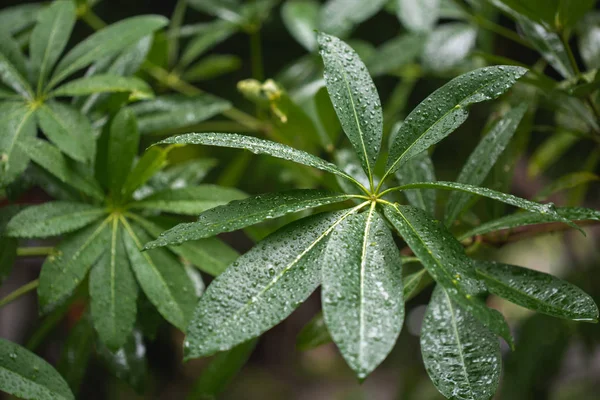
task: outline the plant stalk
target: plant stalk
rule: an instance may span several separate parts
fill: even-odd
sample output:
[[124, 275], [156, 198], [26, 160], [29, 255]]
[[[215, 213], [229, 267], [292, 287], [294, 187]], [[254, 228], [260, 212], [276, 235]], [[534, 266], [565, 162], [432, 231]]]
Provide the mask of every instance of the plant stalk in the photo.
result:
[[9, 294], [5, 297], [0, 300], [0, 308], [1, 308], [10, 303], [16, 300], [26, 294], [36, 289], [39, 285], [39, 279], [30, 282], [22, 286]]
[[17, 249], [17, 256], [28, 257], [42, 256], [46, 256], [52, 253], [53, 249], [53, 247], [23, 247]]

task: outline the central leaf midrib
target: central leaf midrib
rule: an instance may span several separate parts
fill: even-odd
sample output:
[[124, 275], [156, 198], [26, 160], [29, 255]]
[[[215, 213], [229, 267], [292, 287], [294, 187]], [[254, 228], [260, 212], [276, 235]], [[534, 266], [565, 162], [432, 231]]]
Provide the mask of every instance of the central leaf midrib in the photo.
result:
[[365, 327], [364, 320], [365, 322], [364, 314], [365, 310], [364, 299], [364, 279], [366, 264], [367, 243], [369, 238], [371, 221], [376, 203], [372, 201], [370, 210], [366, 221], [363, 240], [362, 249], [360, 269], [360, 277], [359, 286], [360, 290], [359, 299], [359, 344], [358, 355], [359, 365], [363, 366], [363, 362], [365, 339], [365, 335], [364, 331]]
[[110, 300], [111, 317], [110, 329], [113, 334], [113, 340], [116, 335], [117, 331], [116, 314], [116, 279], [115, 275], [116, 271], [116, 265], [117, 239], [119, 223], [118, 219], [114, 217], [113, 222], [113, 227], [111, 239], [110, 269], [110, 276], [111, 274], [110, 282], [111, 302]]

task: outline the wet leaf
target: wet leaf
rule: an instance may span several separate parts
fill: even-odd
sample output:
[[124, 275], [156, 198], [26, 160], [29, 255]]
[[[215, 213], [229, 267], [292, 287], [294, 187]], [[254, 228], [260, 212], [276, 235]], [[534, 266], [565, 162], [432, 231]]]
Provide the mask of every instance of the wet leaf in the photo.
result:
[[33, 90], [27, 80], [28, 72], [26, 65], [26, 61], [17, 42], [8, 34], [0, 29], [0, 81], [4, 83], [21, 96], [28, 98], [33, 98]]
[[148, 363], [146, 355], [146, 346], [143, 340], [143, 337], [140, 331], [134, 330], [132, 334], [126, 338], [126, 344], [115, 352], [111, 351], [100, 343], [98, 347], [98, 352], [100, 356], [104, 361], [107, 368], [111, 373], [131, 386], [139, 393], [144, 393], [148, 370]]
[[167, 163], [167, 156], [169, 149], [165, 149], [154, 147], [144, 153], [135, 164], [133, 168], [127, 176], [122, 189], [122, 196], [126, 199], [130, 197], [135, 191], [137, 189], [146, 183], [152, 176], [163, 168], [164, 168]]
[[28, 153], [21, 148], [18, 144], [25, 138], [34, 138], [36, 135], [36, 125], [33, 111], [28, 108], [24, 103], [10, 102], [0, 102], [0, 124], [3, 128], [0, 137], [0, 187], [5, 187], [19, 176], [26, 168], [29, 163]]
[[[426, 150], [424, 152], [416, 156], [403, 165], [395, 172], [395, 176], [399, 183], [403, 185], [421, 181], [427, 181], [432, 182], [436, 180], [434, 166]], [[411, 190], [404, 193], [407, 199], [411, 205], [418, 207], [434, 215], [436, 210], [436, 193], [432, 190]]]
[[106, 164], [107, 184], [114, 198], [118, 201], [121, 197], [121, 191], [133, 164], [134, 159], [137, 153], [140, 139], [136, 120], [134, 114], [126, 108], [122, 108], [112, 119], [108, 133], [108, 144], [106, 154]]
[[317, 49], [316, 31], [318, 28], [318, 24], [320, 8], [320, 3], [312, 0], [306, 1], [288, 1], [283, 4], [281, 11], [281, 17], [289, 33], [293, 36], [295, 40], [303, 46], [309, 51], [313, 51]]

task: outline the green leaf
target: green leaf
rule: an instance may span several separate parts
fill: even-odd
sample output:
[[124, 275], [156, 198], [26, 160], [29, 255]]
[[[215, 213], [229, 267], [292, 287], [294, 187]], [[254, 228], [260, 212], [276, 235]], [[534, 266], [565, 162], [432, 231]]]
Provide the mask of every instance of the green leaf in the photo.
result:
[[20, 346], [7, 340], [0, 338], [0, 390], [23, 399], [40, 400], [58, 400], [75, 399], [67, 384], [54, 368], [44, 360]]
[[196, 36], [191, 39], [189, 43], [183, 51], [179, 63], [179, 68], [184, 69], [204, 53], [216, 45], [233, 35], [239, 28], [235, 25], [229, 22], [216, 20], [215, 22], [209, 23], [204, 26], [204, 29], [200, 30]]
[[57, 66], [48, 87], [52, 88], [69, 76], [77, 71], [102, 58], [116, 53], [126, 47], [136, 42], [145, 36], [167, 25], [169, 20], [161, 16], [146, 15], [133, 17], [120, 21], [105, 28], [95, 33], [80, 43], [67, 53]]
[[45, 82], [55, 64], [66, 47], [74, 25], [76, 20], [76, 11], [74, 2], [69, 0], [56, 1], [39, 13], [38, 21], [34, 28], [29, 43], [31, 67], [33, 76], [37, 78], [37, 91], [41, 92]]
[[544, 172], [549, 168], [563, 155], [573, 146], [579, 141], [579, 138], [575, 135], [567, 131], [561, 130], [551, 136], [538, 146], [530, 158], [530, 163], [528, 169], [528, 174], [530, 177], [534, 177]]
[[40, 274], [40, 282], [38, 290], [38, 297], [41, 313], [46, 314], [64, 302], [73, 292], [86, 276], [89, 270], [107, 248], [107, 244], [110, 243], [110, 217], [68, 236], [55, 248], [55, 252], [46, 258]]
[[27, 98], [33, 98], [33, 91], [26, 78], [29, 76], [25, 58], [21, 51], [19, 45], [9, 34], [1, 29], [5, 27], [0, 24], [0, 53], [0, 80], [19, 94]]
[[488, 400], [496, 393], [500, 379], [502, 358], [498, 341], [495, 336], [482, 325], [471, 315], [452, 301], [450, 297], [439, 284], [434, 291], [423, 321], [420, 342], [424, 365], [434, 385], [445, 397], [455, 399]]
[[332, 342], [331, 336], [327, 328], [324, 318], [323, 313], [319, 312], [305, 325], [299, 333], [296, 340], [296, 348], [301, 351], [305, 351], [313, 349], [325, 344]]
[[11, 219], [6, 228], [6, 235], [13, 237], [24, 238], [41, 238], [60, 235], [66, 233], [79, 229], [95, 221], [106, 214], [106, 209], [82, 203], [62, 201], [52, 201], [40, 205], [28, 207]]
[[330, 97], [343, 128], [360, 159], [361, 163], [371, 182], [373, 181], [373, 170], [380, 150], [382, 137], [382, 117], [381, 104], [374, 84], [365, 66], [351, 47], [337, 38], [320, 32], [317, 39], [319, 44], [321, 56], [325, 66], [325, 80]]
[[533, 46], [548, 62], [551, 66], [565, 78], [572, 77], [576, 74], [569, 60], [569, 57], [564, 45], [558, 34], [548, 30], [541, 25], [523, 18], [518, 18], [519, 25], [523, 34], [530, 42]]
[[148, 84], [139, 78], [133, 77], [127, 77], [110, 74], [99, 74], [81, 78], [71, 81], [55, 89], [51, 94], [53, 96], [80, 96], [101, 93], [130, 93], [130, 99], [148, 99], [154, 96], [152, 90]]
[[524, 16], [533, 21], [540, 23], [544, 23], [548, 25], [553, 25], [554, 23], [559, 4], [563, 0], [497, 0], [501, 3], [497, 6], [502, 6], [507, 7], [509, 11], [513, 16], [515, 12]]
[[323, 247], [323, 240], [338, 224], [357, 210], [354, 209], [321, 214], [299, 220], [278, 230], [259, 243], [251, 250], [242, 256], [212, 282], [200, 300], [188, 329], [184, 350], [186, 359], [205, 356], [229, 349], [261, 334], [285, 318], [315, 290], [321, 282], [319, 261]]
[[556, 221], [560, 221], [579, 230], [579, 228], [569, 220], [559, 215], [553, 203], [542, 204], [523, 199], [512, 195], [499, 192], [486, 188], [459, 183], [438, 181], [439, 182], [431, 182], [415, 183], [402, 186], [403, 190], [410, 189], [426, 188], [448, 190], [455, 190], [467, 193], [486, 197], [492, 199], [538, 214], [551, 216]]
[[145, 384], [148, 372], [148, 365], [146, 354], [146, 346], [143, 340], [143, 336], [140, 331], [136, 329], [132, 333], [126, 340], [126, 344], [115, 352], [111, 351], [100, 343], [98, 345], [98, 353], [109, 371], [118, 378], [124, 381], [140, 394], [144, 393], [147, 388]]
[[546, 199], [555, 193], [570, 189], [594, 181], [598, 181], [600, 177], [593, 173], [585, 171], [577, 171], [579, 172], [568, 173], [557, 178], [551, 183], [544, 187], [535, 197], [538, 201]]
[[344, 358], [360, 379], [366, 378], [387, 356], [392, 349], [401, 330], [404, 318], [404, 307], [400, 255], [392, 236], [383, 219], [371, 207], [370, 211], [349, 217], [336, 226], [327, 240], [322, 259], [322, 293], [323, 311], [328, 329]]
[[147, 209], [187, 215], [197, 215], [209, 209], [229, 203], [231, 201], [241, 199], [248, 197], [238, 189], [223, 187], [217, 185], [205, 184], [206, 185], [191, 186], [175, 189], [168, 189], [160, 191], [131, 204], [132, 208], [139, 209]]
[[281, 15], [283, 22], [289, 33], [293, 36], [295, 40], [311, 52], [317, 49], [316, 35], [315, 31], [318, 27], [319, 14], [320, 10], [320, 4], [312, 0], [307, 1], [288, 1], [284, 3], [281, 9]]
[[111, 235], [108, 249], [100, 258], [90, 273], [89, 283], [91, 314], [95, 328], [101, 341], [111, 350], [117, 350], [124, 345], [131, 333], [136, 319], [137, 287], [129, 262], [123, 241], [123, 229], [120, 225], [118, 219], [114, 218], [110, 225]]
[[188, 82], [193, 82], [204, 81], [216, 78], [228, 73], [238, 70], [242, 65], [242, 61], [238, 56], [232, 55], [211, 54], [189, 67], [189, 68], [186, 72], [182, 74], [182, 79]]
[[71, 186], [75, 190], [80, 191], [98, 200], [104, 200], [104, 194], [95, 179], [86, 172], [85, 167], [81, 165], [66, 159], [62, 154], [59, 149], [48, 142], [34, 137], [30, 138], [25, 137], [21, 139], [17, 144], [21, 151], [31, 157], [32, 160], [48, 171], [57, 178]]
[[193, 286], [183, 266], [165, 250], [159, 249], [146, 252], [141, 252], [144, 243], [149, 240], [149, 236], [141, 229], [135, 226], [131, 226], [125, 219], [121, 218], [126, 230], [124, 237], [125, 245], [131, 266], [139, 284], [148, 298], [164, 318], [182, 331], [186, 328], [197, 300]]
[[352, 196], [319, 190], [304, 190], [300, 189], [274, 193], [269, 193], [255, 196], [242, 200], [233, 201], [228, 204], [206, 211], [200, 215], [197, 222], [180, 224], [160, 235], [158, 239], [146, 245], [146, 249], [169, 245], [178, 244], [188, 241], [211, 237], [224, 232], [229, 232], [247, 227], [266, 220], [283, 216], [287, 214], [327, 204], [331, 204], [348, 200]]
[[0, 236], [0, 285], [10, 276], [13, 266], [17, 256], [17, 252], [18, 242], [16, 239], [2, 236]]
[[600, 211], [579, 207], [566, 207], [564, 208], [557, 208], [556, 211], [560, 219], [558, 219], [553, 215], [528, 212], [519, 212], [486, 222], [460, 235], [459, 240], [463, 240], [472, 236], [481, 235], [491, 232], [500, 230], [509, 229], [525, 226], [545, 223], [562, 221], [566, 219], [573, 221], [582, 221], [589, 220], [600, 221]]
[[567, 0], [560, 0], [554, 22], [559, 30], [563, 30], [575, 26], [587, 13], [595, 8], [596, 0], [580, 0], [575, 2]]
[[141, 102], [130, 106], [138, 119], [139, 129], [142, 134], [154, 133], [169, 130], [174, 130], [199, 123], [212, 117], [230, 108], [231, 104], [227, 101], [208, 94], [202, 94], [190, 97], [179, 95], [171, 95], [161, 96], [153, 100]]
[[8, 7], [4, 7], [0, 12], [0, 26], [2, 26], [5, 31], [11, 34], [15, 34], [35, 23], [36, 22], [39, 11], [44, 8], [42, 3], [24, 3]]
[[410, 31], [417, 32], [431, 32], [435, 26], [439, 16], [439, 12], [440, 0], [424, 0], [420, 1], [408, 0], [395, 0], [396, 4], [398, 18], [404, 27]]
[[167, 163], [167, 159], [168, 149], [162, 149], [157, 147], [153, 147], [145, 152], [141, 158], [137, 162], [127, 177], [123, 186], [122, 193], [124, 198], [128, 198], [138, 188], [145, 184], [153, 175], [164, 167]]
[[[197, 240], [171, 247], [169, 249], [201, 270], [213, 276], [217, 276], [223, 272], [239, 255], [233, 248], [216, 238], [207, 238], [205, 239]], [[152, 238], [157, 238], [164, 231], [172, 227], [174, 223], [166, 223], [162, 220], [143, 218], [136, 215], [130, 215], [131, 218], [135, 220], [137, 224], [144, 228]]]
[[199, 11], [204, 12], [229, 22], [239, 23], [242, 17], [239, 13], [240, 4], [235, 0], [188, 0], [189, 5]]
[[111, 123], [108, 135], [108, 146], [106, 158], [106, 169], [108, 186], [112, 194], [117, 200], [120, 199], [121, 191], [131, 169], [133, 164], [134, 159], [138, 151], [140, 136], [138, 131], [136, 119], [132, 111], [126, 108], [122, 108], [114, 117]]
[[29, 163], [28, 153], [22, 150], [18, 144], [25, 138], [34, 138], [36, 135], [36, 125], [33, 111], [23, 104], [14, 102], [0, 102], [0, 126], [2, 126], [2, 133], [0, 136], [0, 187], [5, 187], [20, 175], [26, 168]]
[[321, 30], [329, 34], [337, 36], [345, 36], [357, 25], [375, 15], [385, 4], [387, 0], [373, 0], [366, 2], [351, 0], [328, 0], [322, 7], [319, 22], [319, 26]]
[[[420, 181], [425, 181], [432, 182], [436, 180], [434, 166], [426, 150], [404, 164], [395, 172], [395, 176], [399, 183], [403, 185]], [[404, 193], [409, 203], [414, 206], [423, 209], [434, 216], [436, 209], [436, 192], [432, 190], [412, 190]]]
[[517, 266], [493, 262], [475, 261], [475, 266], [477, 273], [484, 281], [489, 291], [495, 294], [523, 307], [556, 317], [579, 321], [598, 322], [599, 310], [593, 299], [583, 291], [570, 283], [545, 273]]
[[422, 53], [424, 45], [424, 37], [419, 34], [403, 34], [385, 42], [376, 49], [376, 53], [368, 59], [367, 65], [368, 69], [372, 76], [376, 76], [398, 72], [403, 67], [417, 60], [418, 56]]
[[467, 57], [476, 44], [477, 30], [471, 25], [459, 22], [442, 25], [435, 29], [429, 36], [424, 46], [422, 61], [424, 69], [435, 72], [445, 72], [460, 65]]
[[392, 144], [387, 164], [387, 175], [397, 170], [401, 165], [441, 140], [457, 128], [465, 121], [469, 114], [468, 105], [497, 98], [512, 86], [527, 70], [521, 67], [507, 66], [495, 66], [478, 69], [462, 75], [454, 79], [436, 91], [421, 103], [411, 112], [402, 125]]
[[200, 376], [195, 382], [190, 392], [187, 397], [188, 400], [211, 398], [218, 395], [224, 391], [233, 378], [234, 378], [247, 362], [256, 345], [257, 340], [250, 340], [222, 353], [218, 353], [202, 371]]
[[404, 301], [406, 302], [413, 298], [422, 291], [421, 290], [434, 281], [428, 273], [426, 268], [419, 271], [411, 274], [403, 278], [404, 284]]
[[587, 15], [579, 27], [579, 31], [578, 46], [580, 55], [588, 69], [600, 68], [600, 13], [596, 12], [592, 12]]
[[485, 288], [477, 278], [470, 259], [466, 257], [462, 246], [439, 221], [434, 220], [422, 210], [410, 206], [390, 205], [384, 205], [384, 211], [385, 215], [409, 246], [436, 282], [441, 285], [452, 298], [456, 302], [469, 312], [489, 329], [506, 340], [512, 347], [513, 342], [508, 326], [500, 313], [487, 307], [477, 297]]
[[353, 181], [354, 179], [346, 174], [333, 164], [325, 161], [320, 158], [300, 150], [295, 149], [285, 145], [253, 137], [236, 134], [222, 133], [191, 133], [169, 138], [157, 143], [160, 144], [197, 144], [244, 149], [256, 154], [264, 154], [302, 164], [326, 171]]
[[75, 108], [58, 102], [51, 101], [44, 104], [36, 110], [36, 114], [40, 128], [49, 139], [66, 154], [74, 159], [88, 164], [94, 158], [95, 152], [95, 140], [91, 125], [87, 117]]
[[[511, 140], [527, 110], [527, 104], [521, 104], [508, 112], [492, 126], [487, 134], [482, 138], [465, 163], [457, 179], [457, 183], [476, 185], [482, 184]], [[469, 199], [472, 197], [462, 192], [452, 192], [446, 204], [445, 221], [446, 225], [450, 225], [468, 207]]]
[[89, 361], [91, 357], [94, 345], [94, 331], [86, 315], [84, 315], [70, 331], [64, 343], [61, 355], [57, 365], [57, 369], [67, 382], [73, 392], [77, 393], [86, 373]]

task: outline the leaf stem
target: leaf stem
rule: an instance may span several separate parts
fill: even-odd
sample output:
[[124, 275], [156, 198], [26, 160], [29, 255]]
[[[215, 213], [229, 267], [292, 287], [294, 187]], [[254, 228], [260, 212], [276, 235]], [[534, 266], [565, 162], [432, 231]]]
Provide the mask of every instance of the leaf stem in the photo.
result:
[[10, 303], [16, 300], [26, 294], [36, 289], [39, 285], [39, 279], [30, 282], [22, 286], [9, 294], [5, 297], [0, 300], [0, 308], [1, 308]]
[[81, 15], [81, 19], [93, 29], [96, 30], [100, 30], [107, 26], [107, 24], [96, 14], [88, 6], [85, 10]]
[[46, 256], [52, 253], [53, 249], [53, 247], [22, 247], [17, 249], [17, 256], [27, 257], [42, 256]]
[[187, 0], [178, 0], [176, 4], [173, 12], [171, 18], [171, 22], [169, 27], [168, 36], [168, 62], [170, 66], [173, 65], [178, 53], [179, 43], [179, 35], [181, 26], [184, 18], [187, 5]]
[[250, 49], [251, 55], [252, 77], [257, 80], [262, 82], [264, 79], [264, 72], [263, 63], [262, 48], [260, 32], [262, 32], [258, 29], [250, 34]]

